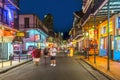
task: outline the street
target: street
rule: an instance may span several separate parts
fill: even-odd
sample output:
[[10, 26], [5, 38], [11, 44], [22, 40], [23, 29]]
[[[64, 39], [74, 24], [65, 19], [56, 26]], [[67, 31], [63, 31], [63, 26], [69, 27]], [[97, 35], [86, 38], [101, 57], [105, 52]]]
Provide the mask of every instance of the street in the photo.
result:
[[[21, 66], [11, 70], [3, 74], [0, 74], [0, 80], [102, 80], [100, 79], [104, 80], [108, 80], [107, 78], [100, 74], [98, 75], [97, 73], [98, 77], [94, 77], [96, 76], [96, 72], [95, 75], [92, 75], [84, 66], [83, 68], [83, 64], [87, 65], [86, 64], [82, 62], [80, 61], [81, 63], [79, 63], [77, 59], [76, 61], [75, 59], [70, 57], [66, 57], [59, 53], [59, 54], [56, 59], [57, 59], [57, 66], [53, 67], [50, 66], [50, 62], [49, 58], [47, 58], [47, 62], [45, 66], [44, 59], [45, 58], [41, 58], [39, 65], [37, 66], [34, 65], [33, 62], [30, 62], [25, 64]], [[91, 68], [88, 69], [93, 72], [93, 71], [89, 69]], [[82, 65], [80, 64], [82, 63]]]

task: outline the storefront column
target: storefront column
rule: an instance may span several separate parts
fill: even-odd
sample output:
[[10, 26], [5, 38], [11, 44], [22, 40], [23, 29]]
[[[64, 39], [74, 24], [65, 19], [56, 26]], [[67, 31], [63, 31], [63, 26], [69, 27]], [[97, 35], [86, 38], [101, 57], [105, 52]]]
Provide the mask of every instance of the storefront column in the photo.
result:
[[87, 51], [88, 61], [89, 59], [89, 54], [90, 46], [89, 35], [89, 25], [88, 28], [88, 40]]
[[107, 4], [108, 12], [108, 28], [107, 32], [108, 34], [108, 38], [107, 51], [108, 60], [107, 61], [107, 70], [110, 70], [110, 51], [111, 47], [110, 42], [110, 35], [109, 31], [110, 21], [110, 1], [108, 1], [108, 6]]
[[95, 38], [96, 34], [95, 36], [96, 32], [95, 34], [96, 26], [96, 16], [94, 14], [94, 63], [96, 63], [96, 49]]
[[[3, 60], [4, 56], [3, 58], [4, 53], [3, 55], [4, 51], [4, 41], [3, 43], [4, 32], [3, 33], [3, 35], [1, 37], [2, 49], [1, 57], [2, 59], [2, 69], [4, 67], [3, 62]], [[3, 32], [4, 30], [3, 26], [2, 25], [2, 30]]]

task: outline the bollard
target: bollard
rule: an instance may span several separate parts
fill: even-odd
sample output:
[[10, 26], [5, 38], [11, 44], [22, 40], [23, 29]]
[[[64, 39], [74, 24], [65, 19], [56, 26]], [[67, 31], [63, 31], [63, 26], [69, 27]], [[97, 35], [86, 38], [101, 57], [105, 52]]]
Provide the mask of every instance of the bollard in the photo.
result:
[[9, 58], [10, 62], [10, 66], [12, 66], [12, 61], [14, 56], [11, 54], [10, 54]]

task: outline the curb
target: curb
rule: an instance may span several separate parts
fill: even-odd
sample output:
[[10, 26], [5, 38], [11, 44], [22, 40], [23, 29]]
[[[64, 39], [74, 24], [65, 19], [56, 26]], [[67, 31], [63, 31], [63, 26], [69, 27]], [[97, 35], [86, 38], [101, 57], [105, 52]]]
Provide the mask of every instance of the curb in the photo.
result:
[[32, 59], [30, 60], [25, 61], [13, 66], [11, 66], [8, 68], [4, 69], [0, 71], [0, 74], [4, 73], [12, 69], [22, 65], [31, 61], [32, 61]]
[[101, 71], [86, 61], [84, 59], [80, 58], [80, 59], [89, 65], [95, 70], [96, 70], [100, 73], [104, 75], [106, 77], [111, 80], [116, 80], [116, 79], [107, 74], [102, 71]]

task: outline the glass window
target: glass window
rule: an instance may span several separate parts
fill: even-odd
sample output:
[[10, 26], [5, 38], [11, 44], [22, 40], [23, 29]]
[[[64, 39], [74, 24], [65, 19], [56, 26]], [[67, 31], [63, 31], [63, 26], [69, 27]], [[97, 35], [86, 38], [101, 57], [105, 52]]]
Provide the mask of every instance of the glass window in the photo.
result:
[[102, 38], [101, 40], [101, 44], [100, 49], [107, 49], [107, 38]]
[[25, 37], [25, 38], [29, 38], [29, 32], [26, 32]]
[[24, 18], [24, 26], [25, 28], [29, 28], [29, 18]]
[[7, 21], [7, 11], [5, 9], [3, 12], [4, 16], [3, 14], [3, 22], [7, 24], [8, 24]]
[[120, 17], [118, 17], [118, 28], [120, 28]]
[[116, 43], [116, 49], [119, 50], [120, 50], [120, 40], [117, 40]]
[[105, 34], [106, 32], [106, 26], [104, 27], [102, 27], [101, 32], [101, 34]]
[[0, 7], [0, 22], [2, 22], [2, 9]]
[[101, 39], [100, 43], [101, 41], [101, 47], [99, 48], [104, 49], [104, 39]]

